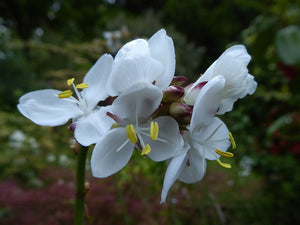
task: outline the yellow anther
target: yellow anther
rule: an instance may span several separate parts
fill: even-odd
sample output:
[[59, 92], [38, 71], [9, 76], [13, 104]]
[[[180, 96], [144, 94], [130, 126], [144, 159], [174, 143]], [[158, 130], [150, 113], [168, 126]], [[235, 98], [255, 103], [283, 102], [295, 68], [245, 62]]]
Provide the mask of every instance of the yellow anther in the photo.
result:
[[151, 140], [156, 140], [158, 136], [159, 129], [158, 124], [157, 122], [151, 122], [150, 127], [150, 136]]
[[81, 89], [88, 88], [88, 83], [81, 83], [77, 85], [76, 86], [77, 89]]
[[131, 142], [134, 144], [137, 143], [137, 136], [135, 132], [134, 128], [132, 124], [126, 126], [126, 131], [128, 138], [130, 141]]
[[229, 152], [221, 151], [221, 150], [217, 148], [216, 151], [216, 153], [220, 155], [221, 156], [225, 157], [230, 158], [234, 156], [233, 153]]
[[236, 149], [236, 144], [232, 134], [231, 133], [230, 131], [229, 134], [230, 140], [232, 144], [232, 148], [235, 149]]
[[68, 97], [72, 96], [73, 92], [71, 90], [68, 90], [64, 91], [58, 94], [58, 97], [61, 98], [70, 98]]
[[226, 163], [221, 162], [218, 158], [216, 161], [217, 161], [219, 165], [225, 168], [229, 168], [227, 169], [231, 168], [231, 165]]
[[142, 155], [147, 155], [151, 152], [151, 148], [149, 144], [147, 144], [147, 145], [143, 147], [141, 154]]
[[73, 83], [75, 79], [76, 78], [70, 78], [72, 79], [68, 79], [67, 82], [68, 86], [71, 86]]

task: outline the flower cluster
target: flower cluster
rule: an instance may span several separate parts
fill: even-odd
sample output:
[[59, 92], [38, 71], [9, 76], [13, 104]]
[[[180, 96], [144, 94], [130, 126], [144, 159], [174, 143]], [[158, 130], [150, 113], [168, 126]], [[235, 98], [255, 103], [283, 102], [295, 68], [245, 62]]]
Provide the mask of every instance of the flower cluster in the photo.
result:
[[63, 124], [72, 119], [70, 128], [74, 130], [74, 136], [79, 143], [84, 146], [95, 145], [91, 158], [91, 167], [94, 177], [103, 178], [111, 175], [122, 169], [130, 159], [134, 150], [139, 151], [143, 157], [149, 157], [155, 161], [167, 161], [168, 166], [165, 176], [161, 197], [161, 202], [165, 202], [169, 189], [177, 179], [186, 183], [192, 183], [202, 180], [206, 170], [206, 160], [216, 160], [222, 167], [231, 168], [230, 164], [222, 163], [219, 157], [230, 157], [234, 155], [226, 150], [231, 146], [236, 148], [234, 140], [226, 125], [215, 115], [221, 115], [232, 110], [234, 102], [238, 99], [254, 93], [257, 84], [248, 72], [247, 66], [251, 58], [243, 45], [236, 45], [226, 50], [207, 70], [195, 83], [187, 85], [187, 78], [182, 76], [175, 77], [175, 54], [173, 42], [162, 28], [148, 40], [142, 39], [136, 39], [124, 45], [118, 52], [114, 58], [108, 54], [103, 55], [87, 73], [82, 83], [75, 85], [73, 77], [67, 81], [72, 90], [61, 91], [49, 89], [31, 92], [21, 97], [17, 107], [22, 114], [37, 124], [45, 126], [55, 126]]

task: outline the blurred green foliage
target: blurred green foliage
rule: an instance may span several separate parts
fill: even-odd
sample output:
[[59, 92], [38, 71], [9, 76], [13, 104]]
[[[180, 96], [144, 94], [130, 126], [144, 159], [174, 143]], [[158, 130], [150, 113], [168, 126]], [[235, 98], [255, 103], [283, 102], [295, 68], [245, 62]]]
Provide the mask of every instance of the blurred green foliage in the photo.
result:
[[[30, 91], [43, 88], [52, 88], [62, 90], [66, 87], [66, 79], [72, 77], [81, 79], [96, 60], [105, 52], [115, 53], [123, 44], [137, 37], [148, 38], [163, 26], [174, 41], [176, 53], [176, 75], [185, 75], [193, 82], [223, 51], [226, 47], [239, 43], [244, 44], [253, 57], [248, 70], [259, 84], [254, 96], [248, 96], [235, 104], [234, 110], [222, 117], [235, 137], [238, 145], [232, 170], [226, 172], [210, 161], [208, 171], [203, 181], [192, 185], [187, 185], [177, 182], [171, 190], [167, 206], [158, 208], [160, 190], [166, 165], [162, 163], [157, 164], [135, 153], [130, 164], [112, 178], [118, 201], [126, 224], [135, 224], [134, 218], [154, 224], [292, 224], [300, 223], [299, 210], [300, 167], [299, 163], [300, 149], [300, 95], [299, 91], [300, 79], [299, 45], [300, 29], [300, 3], [295, 0], [279, 0], [247, 1], [235, 0], [184, 1], [172, 0], [163, 1], [109, 0], [98, 1], [68, 0], [27, 1], [19, 0], [2, 0], [0, 4], [0, 66], [1, 70], [0, 83], [0, 178], [3, 182], [8, 179], [15, 179], [26, 187], [41, 188], [45, 186], [41, 173], [51, 166], [73, 168], [76, 157], [69, 147], [72, 134], [66, 127], [39, 127], [17, 113], [16, 105], [19, 97]], [[104, 31], [119, 31], [120, 35], [113, 40], [113, 46], [103, 37]], [[145, 214], [144, 220], [133, 215], [136, 204], [143, 208], [151, 207]], [[0, 218], [6, 216], [7, 209], [0, 209]], [[97, 224], [97, 216], [93, 217], [91, 224]], [[92, 205], [97, 205], [98, 201], [90, 199]], [[223, 221], [222, 212], [227, 220]], [[137, 200], [132, 202], [130, 198]]]
[[295, 66], [300, 65], [300, 26], [291, 25], [285, 28], [284, 28], [277, 32], [276, 39], [276, 48], [278, 52], [278, 54], [280, 58], [285, 64]]

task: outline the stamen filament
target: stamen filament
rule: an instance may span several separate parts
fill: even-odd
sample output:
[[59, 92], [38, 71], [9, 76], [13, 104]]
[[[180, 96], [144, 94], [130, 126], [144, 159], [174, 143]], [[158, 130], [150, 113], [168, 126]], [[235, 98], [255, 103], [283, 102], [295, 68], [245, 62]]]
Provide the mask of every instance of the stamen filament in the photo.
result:
[[68, 98], [73, 95], [73, 92], [71, 90], [67, 90], [65, 91], [64, 91], [58, 94], [58, 97], [61, 98]]
[[123, 150], [123, 147], [127, 144], [129, 140], [127, 140], [115, 151], [117, 152], [121, 150], [122, 148]]
[[156, 122], [151, 122], [150, 127], [150, 137], [152, 141], [153, 139], [153, 141], [157, 139], [159, 130], [158, 123]]
[[141, 155], [145, 156], [143, 155], [147, 155], [151, 152], [151, 148], [149, 144], [147, 144], [147, 145], [143, 147], [141, 154]]
[[83, 100], [82, 99], [81, 95], [78, 90], [74, 84], [73, 82], [72, 84], [73, 88], [79, 101]]
[[215, 152], [221, 156], [225, 157], [230, 158], [234, 156], [233, 153], [229, 152], [226, 152], [221, 150], [217, 148]]
[[126, 131], [128, 138], [129, 139], [131, 143], [136, 144], [138, 139], [137, 140], [137, 136], [136, 133], [132, 124], [126, 126]]
[[67, 82], [68, 86], [71, 86], [73, 83], [75, 79], [76, 78], [70, 78], [72, 79], [68, 79]]
[[[164, 143], [170, 142], [168, 140], [160, 138], [157, 138], [156, 141], [157, 141], [166, 142]], [[150, 134], [143, 131], [140, 131], [140, 133], [148, 137], [150, 137]]]
[[141, 132], [140, 131], [136, 133], [136, 134], [138, 138], [139, 144], [144, 147], [145, 145], [145, 144], [142, 137]]
[[230, 140], [232, 144], [232, 148], [235, 149], [236, 149], [236, 145], [235, 141], [231, 132], [229, 132], [229, 134]]
[[226, 163], [221, 162], [218, 158], [216, 161], [217, 161], [219, 165], [223, 167], [228, 169], [231, 168], [231, 165]]
[[89, 88], [88, 87], [88, 83], [79, 83], [81, 84], [77, 84], [76, 87], [76, 88], [81, 89]]

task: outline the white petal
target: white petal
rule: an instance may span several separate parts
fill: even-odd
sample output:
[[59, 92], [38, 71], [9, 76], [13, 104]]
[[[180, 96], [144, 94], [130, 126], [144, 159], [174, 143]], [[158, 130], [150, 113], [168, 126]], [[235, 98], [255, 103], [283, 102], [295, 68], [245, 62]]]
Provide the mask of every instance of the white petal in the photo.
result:
[[209, 126], [205, 127], [202, 127], [199, 131], [190, 133], [191, 140], [190, 138], [190, 144], [192, 148], [197, 150], [204, 158], [211, 160], [215, 160], [219, 158], [220, 156], [215, 152], [217, 148], [218, 148], [223, 151], [227, 151], [227, 150], [231, 143], [230, 140], [229, 135], [229, 131], [225, 124], [218, 118], [216, 117], [215, 116]]
[[254, 92], [257, 84], [254, 80], [253, 76], [250, 75], [246, 66], [244, 66], [242, 61], [235, 59], [232, 55], [228, 54], [219, 60], [214, 69], [214, 74], [222, 74], [225, 78], [225, 85], [223, 97], [218, 114], [223, 114], [226, 112], [231, 111], [234, 103], [237, 99], [245, 97], [246, 95]]
[[246, 46], [240, 45], [236, 45], [229, 48], [221, 55], [219, 59], [228, 54], [232, 56], [239, 61], [241, 61], [245, 67], [248, 65], [251, 59], [251, 57], [248, 53], [245, 47]]
[[105, 54], [97, 60], [97, 61], [93, 66], [88, 72], [85, 77], [83, 81], [84, 83], [88, 83], [88, 88], [84, 89], [82, 93], [88, 105], [88, 108], [91, 110], [96, 106], [99, 101], [106, 99], [108, 95], [106, 91], [106, 83], [109, 76], [111, 72], [113, 61], [113, 59], [111, 55], [107, 54]]
[[181, 172], [181, 173], [178, 179], [183, 182], [186, 183], [194, 183], [200, 181], [203, 177], [206, 171], [206, 162], [204, 158], [197, 150], [191, 149], [190, 150], [188, 153], [188, 160]]
[[200, 83], [197, 85], [195, 87], [193, 83], [192, 83], [186, 87], [185, 86], [185, 91], [184, 102], [189, 105], [194, 105], [195, 103], [195, 101], [198, 96], [200, 92], [203, 87], [207, 82], [204, 82]]
[[187, 161], [186, 154], [187, 156], [187, 151], [186, 151], [181, 154], [171, 159], [168, 165], [164, 178], [163, 186], [161, 196], [161, 202], [159, 203], [165, 203], [168, 192], [171, 187], [175, 182], [181, 173], [183, 168], [184, 168]]
[[121, 63], [119, 62], [127, 58], [149, 57], [151, 56], [149, 46], [147, 41], [143, 39], [136, 39], [132, 41], [131, 41], [126, 44], [120, 49], [115, 57], [115, 63]]
[[163, 69], [162, 64], [156, 60], [150, 57], [139, 57], [137, 58], [128, 58], [121, 60], [118, 64], [114, 64], [112, 72], [107, 82], [107, 91], [111, 96], [115, 96], [120, 94], [134, 85], [141, 82], [146, 82], [150, 84], [154, 82], [161, 73]]
[[253, 76], [249, 74], [248, 73], [246, 80], [245, 78], [244, 84], [243, 86], [245, 87], [244, 92], [241, 94], [240, 98], [241, 98], [245, 97], [248, 94], [252, 95], [255, 91], [257, 87], [257, 82], [255, 81]]
[[214, 67], [214, 74], [216, 75], [220, 75], [224, 76], [226, 81], [225, 84], [225, 89], [228, 89], [240, 87], [243, 88], [242, 85], [243, 81], [247, 78], [248, 72], [247, 67], [243, 66], [243, 65], [242, 61], [237, 60], [232, 56], [228, 54], [218, 60], [218, 62]]
[[50, 89], [44, 89], [46, 90], [41, 90], [30, 92], [24, 95], [19, 99], [19, 103], [17, 106], [20, 112], [26, 117], [31, 120], [35, 123], [39, 125], [46, 126], [56, 126], [61, 125], [67, 122], [71, 118], [75, 118], [81, 116], [83, 113], [79, 108], [76, 103], [76, 99], [72, 97], [66, 99], [58, 98], [58, 94], [62, 92], [61, 91]]
[[93, 176], [100, 178], [103, 178], [111, 175], [117, 172], [123, 168], [128, 162], [133, 152], [134, 148], [133, 143], [129, 142], [126, 133], [126, 128], [122, 127], [117, 128], [113, 129], [103, 136], [101, 138], [94, 148], [91, 158], [91, 168]]
[[97, 110], [96, 110], [87, 116], [80, 119], [76, 122], [76, 129], [75, 127], [74, 135], [76, 139], [81, 145], [86, 146], [97, 143], [100, 138], [107, 132], [109, 131], [111, 127], [114, 122], [111, 118], [106, 115], [107, 109], [103, 107]]
[[[234, 101], [229, 105], [233, 105], [234, 102], [244, 94], [241, 93], [245, 92], [250, 93], [249, 88], [243, 85], [246, 79], [249, 79], [247, 75], [248, 73], [247, 66], [252, 57], [247, 53], [246, 48], [242, 45], [237, 45], [228, 49], [215, 61], [195, 83], [193, 87], [200, 83], [204, 81], [208, 81], [212, 79], [218, 75], [224, 76], [226, 81], [225, 86], [224, 99], [228, 98], [227, 102], [228, 104], [229, 100]], [[225, 105], [221, 104], [220, 109], [221, 107], [219, 114], [225, 114], [220, 111], [225, 112], [229, 111], [233, 108]], [[185, 99], [190, 100], [188, 99], [191, 89], [186, 93]], [[230, 108], [230, 110], [225, 110], [225, 108]]]
[[217, 112], [220, 105], [220, 100], [222, 97], [222, 93], [224, 88], [225, 80], [223, 76], [218, 76], [208, 82], [201, 90], [197, 98], [195, 103], [193, 112], [190, 125], [190, 129], [192, 132], [197, 129], [200, 129], [201, 127], [209, 125]]
[[161, 29], [152, 36], [148, 41], [151, 54], [152, 57], [162, 63], [164, 69], [163, 69], [162, 73], [157, 79], [155, 85], [162, 89], [163, 90], [168, 87], [172, 80], [175, 72], [175, 66], [176, 62], [175, 57], [175, 51], [173, 41], [169, 36], [167, 36], [165, 29]]
[[199, 79], [194, 83], [197, 84], [204, 81], [208, 81], [214, 78], [215, 76], [220, 75], [222, 74], [215, 74], [214, 71], [215, 66], [218, 62], [218, 60], [216, 60], [213, 64], [209, 66], [209, 67], [199, 78]]
[[229, 97], [222, 99], [220, 103], [220, 107], [217, 113], [217, 115], [222, 115], [226, 113], [227, 112], [231, 111], [233, 108], [234, 102], [239, 98], [235, 97]]
[[171, 117], [166, 116], [162, 116], [154, 120], [158, 123], [159, 128], [158, 139], [154, 141], [150, 140], [149, 136], [145, 136], [144, 139], [149, 144], [151, 148], [151, 151], [148, 156], [153, 160], [156, 161], [162, 161], [170, 158], [182, 153], [183, 152], [184, 142], [179, 130], [179, 128], [177, 122]]
[[142, 83], [134, 86], [130, 89], [123, 93], [117, 98], [116, 98], [111, 107], [111, 112], [121, 118], [126, 119], [134, 123], [135, 123], [137, 118], [141, 119], [144, 118], [148, 118], [158, 107], [161, 101], [162, 97], [162, 91], [158, 88], [151, 84]]
[[194, 101], [196, 101], [192, 99], [195, 99], [192, 92], [197, 85], [202, 82], [206, 82], [211, 80], [212, 79], [217, 75], [222, 75], [220, 74], [215, 74], [214, 72], [214, 68], [218, 60], [216, 60], [205, 72], [204, 74], [200, 75], [200, 76], [194, 84], [190, 87], [185, 95], [184, 100], [186, 102], [191, 105], [194, 105]]

